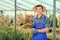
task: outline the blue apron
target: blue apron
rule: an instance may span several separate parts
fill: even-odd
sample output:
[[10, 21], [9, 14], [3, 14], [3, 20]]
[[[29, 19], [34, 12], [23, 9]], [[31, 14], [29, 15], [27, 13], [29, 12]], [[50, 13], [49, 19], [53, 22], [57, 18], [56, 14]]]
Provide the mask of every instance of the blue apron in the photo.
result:
[[[32, 40], [47, 40], [46, 32], [35, 32], [37, 33], [33, 33], [32, 38]], [[36, 23], [36, 18], [34, 18], [34, 26], [32, 26], [36, 29], [41, 29], [45, 28], [45, 24], [43, 23], [37, 22]], [[46, 17], [44, 17], [43, 22], [45, 22], [44, 21]]]

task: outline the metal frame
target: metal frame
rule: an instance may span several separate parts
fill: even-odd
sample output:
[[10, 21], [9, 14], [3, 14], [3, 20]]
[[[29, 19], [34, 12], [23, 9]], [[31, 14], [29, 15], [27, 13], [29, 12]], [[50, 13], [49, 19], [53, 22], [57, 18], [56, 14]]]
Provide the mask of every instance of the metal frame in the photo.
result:
[[53, 0], [53, 40], [56, 40], [56, 0]]
[[[51, 40], [56, 40], [56, 34], [55, 36], [56, 32], [56, 19], [55, 21], [56, 17], [56, 0], [54, 0], [53, 3], [53, 21], [54, 19], [53, 24], [53, 39]], [[16, 32], [16, 0], [15, 1], [15, 24], [14, 26], [15, 30], [15, 34]]]
[[17, 13], [16, 6], [16, 0], [15, 1], [15, 17], [14, 26], [14, 30], [16, 34], [16, 11]]

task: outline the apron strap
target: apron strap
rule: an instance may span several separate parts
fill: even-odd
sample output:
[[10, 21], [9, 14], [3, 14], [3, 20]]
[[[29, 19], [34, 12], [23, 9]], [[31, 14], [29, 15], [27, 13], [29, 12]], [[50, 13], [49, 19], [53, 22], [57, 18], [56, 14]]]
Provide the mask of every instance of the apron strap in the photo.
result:
[[[33, 23], [32, 27], [34, 28], [34, 23], [36, 20], [36, 15], [33, 19]], [[44, 23], [47, 19], [47, 17], [45, 16], [43, 16], [43, 21]]]

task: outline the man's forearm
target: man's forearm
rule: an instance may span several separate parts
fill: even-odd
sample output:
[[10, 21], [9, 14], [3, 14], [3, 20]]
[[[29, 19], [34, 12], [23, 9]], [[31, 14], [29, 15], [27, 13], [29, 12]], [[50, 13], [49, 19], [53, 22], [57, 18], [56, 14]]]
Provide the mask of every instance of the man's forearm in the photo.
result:
[[32, 29], [32, 33], [39, 32], [48, 32], [49, 30], [49, 28], [44, 28], [42, 29]]
[[49, 28], [45, 28], [38, 30], [38, 32], [48, 32], [49, 30]]

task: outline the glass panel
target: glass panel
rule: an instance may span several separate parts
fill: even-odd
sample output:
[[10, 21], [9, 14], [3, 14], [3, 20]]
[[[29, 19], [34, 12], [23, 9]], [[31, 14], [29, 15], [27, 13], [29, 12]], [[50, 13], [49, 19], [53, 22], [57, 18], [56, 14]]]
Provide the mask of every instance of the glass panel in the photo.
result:
[[[60, 40], [60, 8], [56, 10], [56, 39], [59, 40]], [[60, 2], [56, 1], [56, 7], [58, 7], [60, 3]]]
[[14, 29], [14, 22], [13, 24], [14, 20], [14, 16], [15, 12], [14, 9], [15, 11], [14, 7], [15, 8], [14, 4], [16, 3], [14, 2], [13, 2], [10, 0], [0, 0], [0, 40], [15, 40], [14, 36], [15, 38]]

